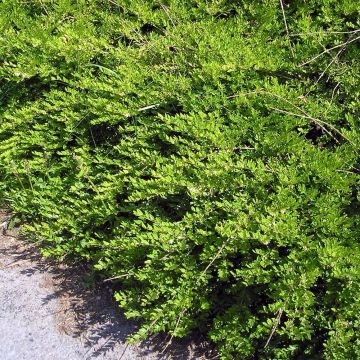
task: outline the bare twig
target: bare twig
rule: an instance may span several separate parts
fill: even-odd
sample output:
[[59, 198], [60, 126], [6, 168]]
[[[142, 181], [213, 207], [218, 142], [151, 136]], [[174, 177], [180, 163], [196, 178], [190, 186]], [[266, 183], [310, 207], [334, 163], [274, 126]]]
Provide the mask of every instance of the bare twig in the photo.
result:
[[161, 3], [160, 5], [162, 9], [163, 9], [170, 21], [175, 28], [175, 24], [171, 16], [170, 15], [170, 11], [168, 7]]
[[124, 274], [120, 275], [108, 278], [104, 280], [102, 281], [105, 282], [106, 282], [121, 278], [125, 277], [129, 277], [131, 275], [129, 274]]
[[[226, 246], [232, 238], [228, 238], [222, 245], [219, 249], [215, 255], [203, 271], [198, 278], [195, 284], [195, 286], [197, 286], [202, 277], [212, 265], [215, 261], [220, 255]], [[182, 317], [188, 309], [184, 307], [178, 316], [177, 321], [175, 325], [175, 327], [173, 331], [174, 332], [176, 331], [180, 323]], [[169, 341], [168, 342], [162, 351], [163, 352], [167, 349], [169, 345], [171, 345], [174, 335], [172, 334]]]
[[282, 0], [279, 0], [280, 2], [283, 18], [286, 31], [288, 39], [290, 50], [292, 54], [293, 57], [294, 55], [294, 54], [291, 42], [290, 37], [289, 31], [286, 18], [285, 13], [283, 2]]
[[203, 271], [197, 281], [196, 284], [198, 284], [201, 278], [207, 271], [212, 265], [215, 261], [220, 255], [224, 249], [225, 247], [229, 242], [232, 238], [228, 238], [222, 245], [217, 252], [213, 258]]
[[[316, 81], [313, 85], [316, 85], [321, 79], [325, 74], [326, 72], [331, 66], [339, 57], [341, 53], [345, 50], [345, 47], [347, 43], [345, 43], [341, 49], [340, 47], [340, 49], [323, 71], [320, 75]], [[309, 92], [306, 94], [309, 94], [310, 90]]]
[[231, 149], [233, 150], [255, 150], [255, 148], [253, 147], [248, 147], [244, 146], [246, 147], [235, 147]]
[[335, 94], [336, 91], [340, 85], [340, 82], [338, 82], [334, 88], [332, 92], [331, 101], [333, 101]]
[[115, 76], [116, 78], [121, 79], [121, 76], [113, 70], [102, 65], [91, 63], [88, 64], [84, 66], [91, 67], [96, 67], [100, 69], [108, 72]]
[[93, 134], [91, 127], [91, 125], [89, 128], [92, 140], [95, 147], [96, 149], [96, 144]]
[[139, 108], [138, 111], [140, 112], [151, 109], [156, 108], [161, 105], [158, 103], [156, 104], [154, 104]]
[[26, 189], [21, 179], [21, 178], [15, 169], [15, 166], [14, 168], [13, 166], [12, 171], [16, 178], [19, 182], [23, 190], [26, 192]]
[[[315, 86], [325, 74], [328, 69], [330, 68], [333, 63], [339, 59], [339, 57], [344, 50], [345, 50], [346, 46], [350, 41], [351, 43], [351, 36], [343, 45], [340, 49], [332, 59], [331, 61], [326, 67], [320, 75], [314, 84]], [[310, 93], [310, 89], [309, 91], [306, 95], [306, 96]]]
[[311, 35], [309, 36], [315, 35], [319, 35], [324, 34], [322, 35], [340, 34], [351, 34], [356, 33], [360, 31], [360, 29], [355, 29], [357, 30], [349, 31], [323, 31], [315, 32], [299, 33], [289, 34], [290, 37], [302, 36], [306, 36]]
[[26, 161], [25, 162], [26, 173], [29, 181], [30, 187], [32, 191], [33, 192], [34, 192], [34, 188], [32, 182], [30, 172], [29, 163], [30, 162]]
[[41, 6], [46, 14], [47, 15], [49, 15], [48, 11], [44, 3], [40, 0], [39, 3], [40, 1]]
[[360, 39], [360, 36], [357, 37], [352, 39], [335, 46], [331, 48], [327, 49], [326, 49], [322, 52], [309, 60], [299, 65], [299, 67], [305, 66], [306, 65], [314, 61], [318, 58], [325, 54], [330, 52], [332, 50], [343, 47], [343, 46], [356, 41]]
[[125, 354], [126, 350], [127, 351], [129, 345], [127, 342], [126, 345], [122, 354], [119, 359], [120, 360], [122, 359]]
[[270, 341], [274, 334], [276, 330], [280, 323], [282, 314], [283, 314], [283, 310], [284, 309], [280, 308], [277, 314], [274, 325], [270, 334], [264, 347], [265, 348], [269, 345]]
[[302, 118], [308, 119], [314, 122], [320, 127], [337, 142], [339, 141], [322, 125], [326, 125], [345, 139], [354, 146], [356, 147], [355, 144], [332, 125], [322, 120], [316, 118], [310, 117], [312, 116], [298, 114], [288, 111], [272, 107], [268, 107], [271, 109], [276, 111], [280, 113], [286, 114]]
[[85, 118], [89, 115], [90, 111], [87, 111], [87, 112], [78, 122], [75, 127], [71, 129], [72, 132], [76, 129]]
[[229, 96], [228, 98], [234, 98], [238, 96], [242, 96], [262, 94], [266, 94], [273, 97], [280, 99], [290, 105], [302, 113], [300, 114], [276, 108], [268, 107], [278, 112], [283, 113], [290, 115], [308, 119], [314, 122], [324, 130], [328, 134], [332, 136], [337, 143], [339, 141], [324, 127], [326, 126], [338, 134], [347, 141], [358, 150], [358, 147], [347, 137], [336, 128], [332, 125], [320, 119], [313, 117], [309, 115], [303, 110], [298, 106], [294, 104], [282, 96], [269, 92], [265, 90], [261, 89], [261, 90]]
[[354, 174], [357, 175], [360, 171], [360, 170], [356, 168], [352, 168], [355, 170], [353, 171], [342, 169], [338, 169], [334, 171], [346, 173], [354, 175]]

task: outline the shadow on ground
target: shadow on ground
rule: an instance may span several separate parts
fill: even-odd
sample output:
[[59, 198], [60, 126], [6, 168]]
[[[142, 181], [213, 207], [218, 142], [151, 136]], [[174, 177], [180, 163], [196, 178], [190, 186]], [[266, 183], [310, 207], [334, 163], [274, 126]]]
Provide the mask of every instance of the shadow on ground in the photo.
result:
[[[44, 283], [39, 285], [51, 289], [43, 301], [44, 306], [55, 299], [59, 304], [59, 309], [54, 315], [57, 320], [59, 332], [78, 339], [85, 345], [87, 352], [86, 359], [102, 357], [106, 358], [108, 353], [112, 353], [120, 342], [123, 348], [130, 334], [136, 331], [137, 324], [126, 319], [114, 301], [112, 295], [114, 289], [108, 284], [94, 280], [88, 267], [84, 264], [61, 263], [52, 259], [44, 259], [35, 247], [23, 240], [19, 240], [15, 232], [7, 233], [1, 238], [6, 239], [6, 246], [1, 246], [2, 256], [12, 257], [12, 262], [6, 266], [17, 266], [21, 264], [21, 274], [30, 277], [35, 274], [43, 273]], [[136, 346], [127, 345], [122, 353], [126, 353], [127, 346], [135, 347], [138, 359], [174, 359], [179, 360], [202, 359], [213, 359], [217, 358], [214, 351], [203, 338], [194, 334], [192, 337], [179, 340], [174, 340], [170, 346], [166, 346], [168, 342], [168, 336], [161, 334], [151, 338]], [[122, 354], [118, 354], [118, 359], [122, 359]]]

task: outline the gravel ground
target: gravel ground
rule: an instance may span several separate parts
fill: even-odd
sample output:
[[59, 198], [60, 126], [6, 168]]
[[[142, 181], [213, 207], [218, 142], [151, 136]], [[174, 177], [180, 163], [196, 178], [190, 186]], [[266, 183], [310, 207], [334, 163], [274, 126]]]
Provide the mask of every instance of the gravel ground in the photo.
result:
[[[70, 300], [62, 291], [54, 288], [54, 273], [49, 273], [49, 268], [45, 271], [39, 263], [33, 259], [29, 250], [18, 252], [19, 248], [17, 243], [12, 238], [1, 236], [0, 240], [1, 244], [0, 269], [0, 356], [1, 360], [40, 360], [44, 359], [61, 360], [100, 359], [118, 359], [122, 356], [123, 360], [138, 359], [148, 359], [157, 358], [150, 355], [141, 355], [142, 350], [125, 345], [125, 339], [133, 327], [123, 319], [119, 318], [114, 323], [115, 311], [101, 309], [102, 314], [96, 314], [96, 319], [83, 319], [89, 321], [80, 325], [82, 330], [80, 335], [78, 328], [74, 328], [74, 320], [69, 308], [65, 307]], [[90, 313], [89, 318], [95, 313]]]
[[125, 360], [142, 359], [146, 360], [157, 359], [206, 359], [204, 347], [189, 340], [174, 343], [163, 354], [164, 340], [158, 338], [137, 346], [131, 346], [126, 343], [126, 338], [137, 326], [124, 318], [112, 300], [111, 289], [89, 283], [84, 275], [87, 269], [60, 264], [50, 264], [42, 259], [34, 248], [14, 236], [2, 235], [0, 231], [0, 360], [79, 360], [90, 359]]

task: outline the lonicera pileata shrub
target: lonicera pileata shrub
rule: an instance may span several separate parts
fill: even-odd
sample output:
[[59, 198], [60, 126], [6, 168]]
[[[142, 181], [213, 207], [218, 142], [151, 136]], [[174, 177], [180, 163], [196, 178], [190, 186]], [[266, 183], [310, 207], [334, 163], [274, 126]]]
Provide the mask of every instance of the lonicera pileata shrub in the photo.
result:
[[223, 359], [360, 359], [360, 245], [359, 196], [360, 94], [359, 3], [354, 0], [239, 1], [223, 0], [26, 1], [6, 0], [0, 3], [0, 199], [28, 224], [27, 232], [48, 254], [85, 259], [104, 275], [122, 284], [115, 297], [128, 316], [143, 321], [135, 340], [163, 330], [179, 338], [197, 328], [216, 344]]

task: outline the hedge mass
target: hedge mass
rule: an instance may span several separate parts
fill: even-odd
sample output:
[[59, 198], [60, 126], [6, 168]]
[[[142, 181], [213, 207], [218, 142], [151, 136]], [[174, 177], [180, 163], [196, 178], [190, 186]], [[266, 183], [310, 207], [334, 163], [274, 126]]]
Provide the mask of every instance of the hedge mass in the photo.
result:
[[27, 235], [41, 244], [44, 254], [87, 260], [102, 276], [121, 283], [115, 297], [128, 316], [142, 320], [135, 340], [163, 330], [179, 338], [195, 330], [205, 333], [217, 345], [222, 359], [360, 359], [360, 259], [359, 182], [360, 110], [359, 6], [356, 0], [259, 1], [206, 0], [42, 1], [23, 2], [7, 0], [0, 3], [0, 200], [25, 222]]

